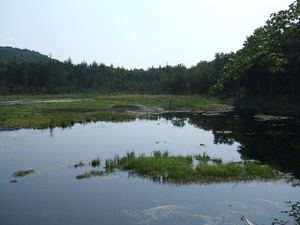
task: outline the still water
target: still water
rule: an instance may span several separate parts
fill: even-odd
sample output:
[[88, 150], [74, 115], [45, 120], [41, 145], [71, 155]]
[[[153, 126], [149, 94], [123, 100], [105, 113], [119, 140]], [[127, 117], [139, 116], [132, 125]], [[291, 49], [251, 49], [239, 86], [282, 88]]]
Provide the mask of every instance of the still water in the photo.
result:
[[[201, 184], [184, 185], [162, 184], [143, 178], [129, 176], [127, 172], [120, 171], [104, 176], [78, 180], [76, 176], [91, 170], [90, 161], [99, 157], [103, 165], [105, 160], [117, 155], [124, 156], [129, 151], [134, 151], [138, 155], [143, 153], [149, 155], [155, 150], [167, 151], [172, 155], [192, 155], [206, 153], [213, 158], [222, 158], [223, 162], [238, 161], [244, 159], [253, 159], [269, 164], [286, 172], [297, 174], [299, 163], [299, 146], [298, 125], [289, 121], [257, 121], [235, 116], [214, 115], [166, 114], [161, 116], [156, 120], [138, 120], [118, 123], [104, 122], [77, 124], [70, 128], [63, 129], [41, 130], [25, 129], [0, 131], [0, 224], [140, 224], [248, 224], [240, 218], [244, 215], [255, 224], [271, 224], [275, 218], [293, 222], [283, 211], [288, 209], [286, 201], [296, 202], [300, 200], [300, 187], [293, 181], [282, 180], [269, 182], [257, 181], [242, 183], [222, 183], [209, 185]], [[35, 173], [17, 179], [18, 183], [10, 183], [14, 170], [35, 169]], [[282, 145], [289, 156], [282, 155], [278, 142], [282, 139], [290, 144]], [[85, 166], [74, 169], [74, 163], [85, 162]], [[272, 144], [278, 147], [273, 150]]]

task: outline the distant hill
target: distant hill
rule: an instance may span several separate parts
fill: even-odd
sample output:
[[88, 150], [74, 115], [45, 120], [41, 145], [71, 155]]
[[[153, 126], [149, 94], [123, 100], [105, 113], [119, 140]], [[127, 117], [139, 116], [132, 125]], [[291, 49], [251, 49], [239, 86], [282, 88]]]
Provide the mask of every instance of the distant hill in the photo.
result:
[[50, 58], [48, 56], [40, 54], [39, 52], [33, 51], [26, 49], [22, 49], [10, 47], [1, 47], [0, 45], [0, 60], [5, 61], [12, 61], [14, 60], [18, 62], [41, 62], [39, 61], [49, 62]]

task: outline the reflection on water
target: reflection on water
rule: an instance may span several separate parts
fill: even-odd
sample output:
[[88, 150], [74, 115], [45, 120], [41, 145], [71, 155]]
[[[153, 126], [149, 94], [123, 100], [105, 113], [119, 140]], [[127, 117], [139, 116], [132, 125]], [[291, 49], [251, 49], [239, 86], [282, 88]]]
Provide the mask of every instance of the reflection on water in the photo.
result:
[[[274, 218], [289, 220], [281, 211], [287, 210], [286, 201], [299, 202], [299, 187], [294, 187], [285, 181], [267, 182], [225, 183], [210, 185], [176, 185], [155, 183], [148, 179], [131, 176], [126, 172], [120, 171], [102, 176], [92, 176], [87, 179], [76, 180], [77, 175], [91, 172], [91, 160], [98, 157], [104, 165], [104, 160], [117, 155], [124, 156], [127, 151], [133, 151], [138, 155], [143, 153], [150, 155], [153, 150], [167, 151], [172, 155], [192, 155], [205, 153], [214, 158], [222, 158], [224, 162], [252, 159], [259, 160], [288, 172], [298, 173], [299, 169], [299, 125], [291, 121], [269, 121], [261, 122], [235, 115], [208, 115], [180, 113], [182, 114], [163, 114], [156, 120], [139, 120], [123, 123], [114, 123], [102, 122], [87, 124], [77, 124], [71, 128], [64, 129], [42, 130], [21, 129], [16, 131], [2, 130], [0, 136], [0, 224], [150, 224], [247, 224], [241, 220], [241, 215], [245, 215], [251, 221], [257, 224], [271, 224]], [[36, 173], [18, 179], [18, 183], [9, 183], [15, 170], [34, 169]], [[75, 163], [84, 162], [84, 166], [74, 168]]]

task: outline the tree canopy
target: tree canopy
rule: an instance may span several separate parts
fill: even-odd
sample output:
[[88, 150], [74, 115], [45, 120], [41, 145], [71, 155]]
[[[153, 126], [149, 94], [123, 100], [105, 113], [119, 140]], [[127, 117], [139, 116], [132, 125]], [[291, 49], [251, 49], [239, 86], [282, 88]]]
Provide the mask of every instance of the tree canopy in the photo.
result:
[[[209, 90], [212, 92], [219, 90], [223, 90], [226, 83], [231, 79], [238, 80], [241, 76], [245, 75], [245, 71], [257, 66], [263, 67], [263, 68], [268, 70], [272, 73], [284, 72], [286, 69], [285, 65], [289, 63], [299, 63], [300, 60], [299, 55], [299, 21], [300, 9], [298, 1], [296, 1], [286, 10], [282, 10], [277, 13], [271, 14], [270, 19], [266, 21], [265, 25], [256, 29], [252, 35], [246, 38], [242, 49], [234, 53], [222, 70], [220, 78], [217, 83]], [[296, 55], [292, 55], [293, 48], [296, 48]]]

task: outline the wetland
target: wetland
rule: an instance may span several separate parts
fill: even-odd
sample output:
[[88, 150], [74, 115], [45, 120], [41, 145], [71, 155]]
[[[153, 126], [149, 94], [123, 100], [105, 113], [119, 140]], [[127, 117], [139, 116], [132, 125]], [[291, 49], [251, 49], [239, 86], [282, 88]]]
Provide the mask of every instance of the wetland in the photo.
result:
[[[143, 104], [134, 98], [125, 99], [115, 98], [113, 104], [111, 98], [104, 104], [96, 99], [82, 101], [48, 102], [44, 100], [37, 102], [11, 104], [1, 107], [2, 123], [0, 133], [0, 161], [1, 171], [0, 224], [47, 224], [85, 224], [89, 223], [112, 224], [247, 224], [246, 218], [255, 224], [295, 224], [299, 214], [290, 211], [291, 206], [298, 205], [300, 193], [299, 173], [300, 131], [299, 121], [290, 117], [281, 119], [270, 117], [265, 119], [261, 114], [258, 119], [254, 111], [237, 111], [224, 104], [219, 104], [217, 109], [210, 105], [205, 107], [194, 99], [190, 101], [177, 99], [170, 101], [170, 97], [159, 98], [159, 103], [153, 101], [152, 97], [142, 97]], [[78, 120], [78, 115], [72, 117], [73, 123], [66, 122], [64, 126], [54, 123], [54, 119], [62, 115], [69, 121], [69, 117], [66, 113], [81, 113], [82, 118]], [[43, 122], [38, 125], [35, 121], [38, 117]], [[17, 112], [13, 107], [17, 107], [23, 110]], [[100, 118], [99, 113], [109, 113]], [[172, 171], [178, 166], [179, 170]], [[196, 175], [197, 171], [203, 176]], [[231, 171], [235, 176], [229, 175]]]

